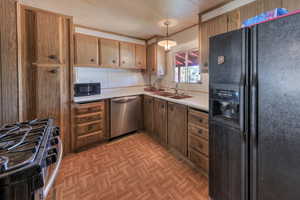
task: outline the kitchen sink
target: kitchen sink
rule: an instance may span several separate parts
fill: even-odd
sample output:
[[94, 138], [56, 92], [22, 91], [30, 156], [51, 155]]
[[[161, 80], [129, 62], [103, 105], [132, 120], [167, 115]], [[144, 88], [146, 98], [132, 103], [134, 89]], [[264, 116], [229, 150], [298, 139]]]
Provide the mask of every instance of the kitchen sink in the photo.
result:
[[165, 97], [169, 97], [174, 96], [174, 93], [167, 92], [161, 91], [157, 91], [159, 92], [154, 92], [154, 94]]
[[192, 96], [184, 95], [177, 95], [173, 96], [170, 96], [170, 98], [175, 99], [183, 99], [192, 98]]

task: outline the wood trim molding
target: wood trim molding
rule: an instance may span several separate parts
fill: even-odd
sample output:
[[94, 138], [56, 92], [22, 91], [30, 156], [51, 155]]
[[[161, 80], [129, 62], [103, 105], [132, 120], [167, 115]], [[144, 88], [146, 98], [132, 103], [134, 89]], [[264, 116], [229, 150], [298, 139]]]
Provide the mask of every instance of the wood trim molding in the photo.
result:
[[230, 1], [230, 2], [223, 5], [224, 6], [219, 6], [216, 8], [207, 12], [199, 14], [200, 16], [201, 22], [204, 22], [219, 16], [234, 10], [238, 8], [248, 4], [257, 1], [255, 0], [233, 0], [235, 1]]
[[68, 18], [72, 18], [73, 20], [73, 16], [66, 15], [59, 13], [47, 10], [34, 7], [26, 5], [27, 4], [18, 3], [21, 8], [21, 9], [25, 9], [30, 10], [44, 12], [49, 13], [62, 16]]
[[78, 27], [81, 28], [87, 29], [95, 31], [102, 32], [106, 33], [120, 36], [125, 37], [126, 37], [134, 39], [146, 41], [146, 39], [145, 38], [141, 38], [137, 37], [124, 34], [120, 33], [112, 32], [113, 31], [108, 31], [101, 29], [90, 27], [84, 25], [74, 24], [74, 28]]
[[173, 33], [169, 34], [169, 37], [171, 37], [175, 35], [185, 31], [199, 25], [199, 23], [197, 23], [192, 25], [191, 25], [180, 30]]

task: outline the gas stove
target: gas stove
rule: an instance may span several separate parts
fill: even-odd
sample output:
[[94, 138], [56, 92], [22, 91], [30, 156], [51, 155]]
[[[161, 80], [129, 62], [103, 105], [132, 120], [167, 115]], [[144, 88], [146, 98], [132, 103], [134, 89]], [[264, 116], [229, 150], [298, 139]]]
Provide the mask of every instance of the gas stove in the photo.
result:
[[58, 127], [53, 126], [53, 119], [44, 119], [42, 120], [35, 120], [7, 125], [0, 128], [0, 199], [6, 200], [38, 200], [45, 199], [53, 183], [58, 171], [62, 157], [62, 145], [59, 136], [60, 131]]

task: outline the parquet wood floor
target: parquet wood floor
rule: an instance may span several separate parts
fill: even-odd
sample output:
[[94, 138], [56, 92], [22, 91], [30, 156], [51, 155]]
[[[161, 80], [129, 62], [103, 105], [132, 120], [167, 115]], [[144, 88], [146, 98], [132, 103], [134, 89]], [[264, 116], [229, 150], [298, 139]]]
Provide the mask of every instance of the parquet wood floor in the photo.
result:
[[116, 141], [107, 143], [86, 151], [68, 156], [64, 159], [54, 187], [47, 200], [54, 200], [208, 200], [208, 179], [202, 175], [183, 161], [178, 159], [146, 134], [141, 133], [128, 136]]

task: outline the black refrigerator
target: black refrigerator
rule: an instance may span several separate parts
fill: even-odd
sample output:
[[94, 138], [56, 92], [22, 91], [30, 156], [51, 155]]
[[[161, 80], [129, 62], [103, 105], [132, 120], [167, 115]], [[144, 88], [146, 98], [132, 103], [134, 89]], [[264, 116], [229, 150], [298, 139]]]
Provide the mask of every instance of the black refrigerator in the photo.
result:
[[247, 28], [227, 33], [210, 38], [209, 99], [210, 154], [209, 191], [210, 198], [214, 200], [300, 200], [300, 194], [300, 14], [295, 14]]

